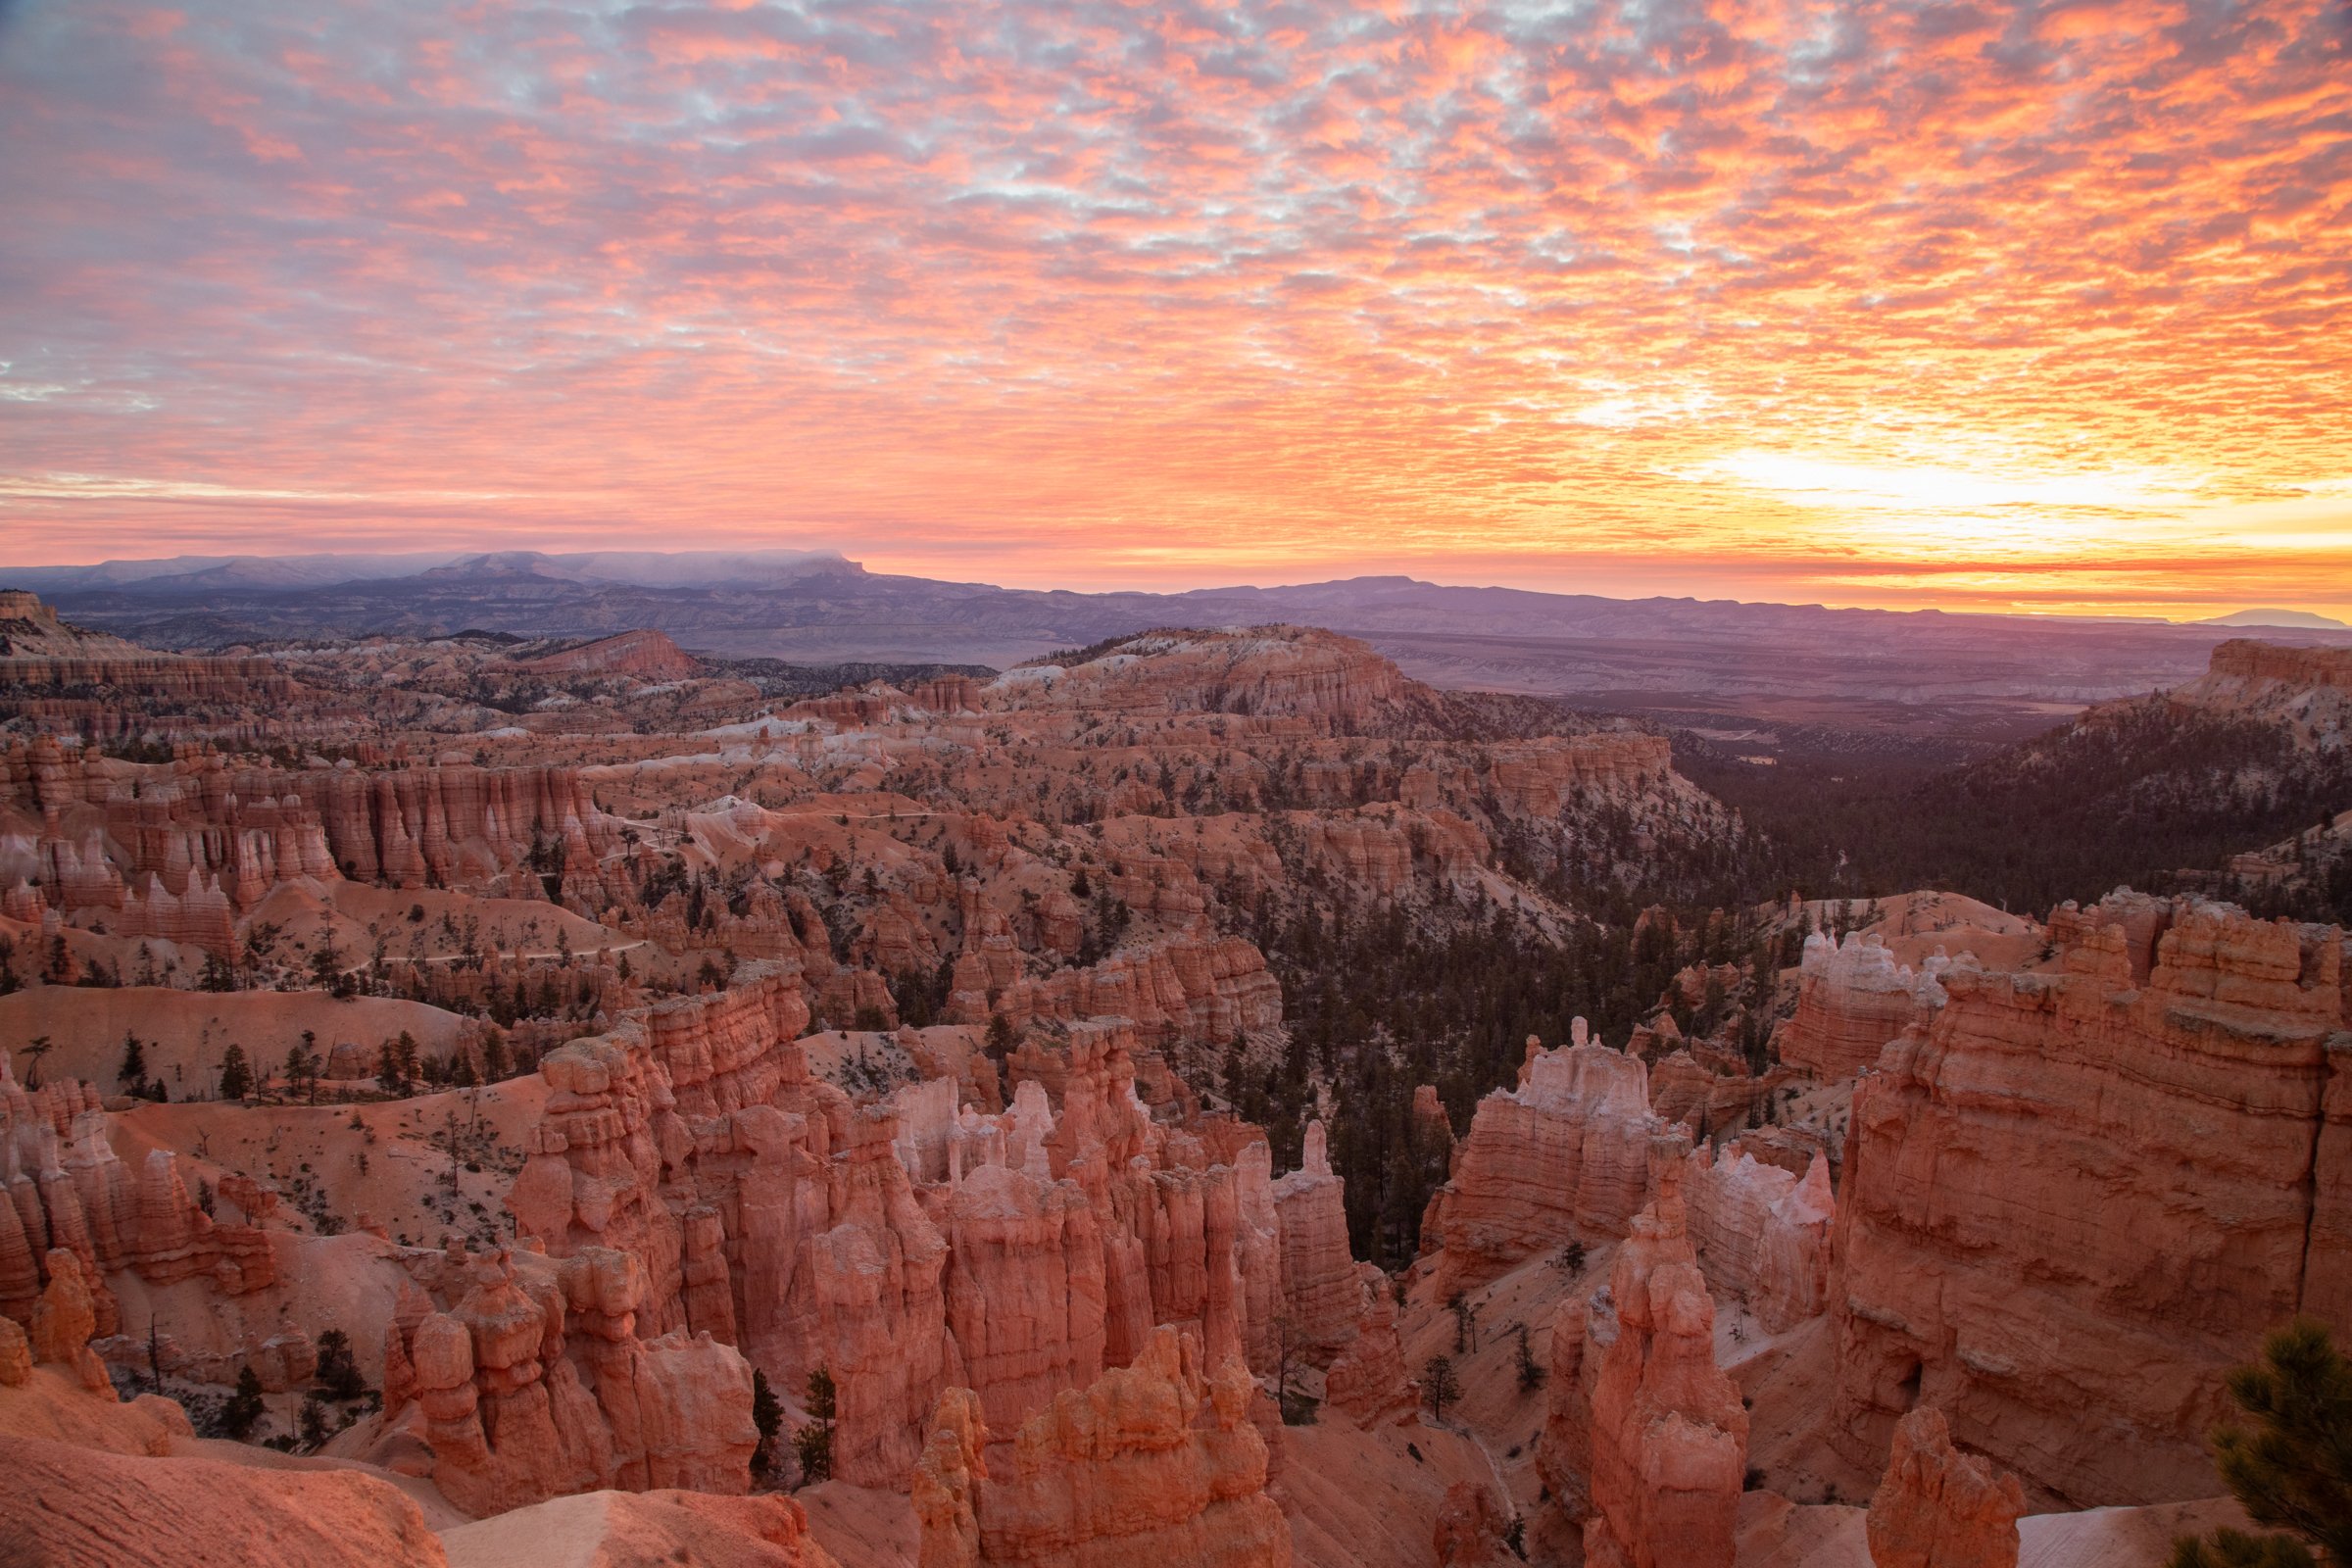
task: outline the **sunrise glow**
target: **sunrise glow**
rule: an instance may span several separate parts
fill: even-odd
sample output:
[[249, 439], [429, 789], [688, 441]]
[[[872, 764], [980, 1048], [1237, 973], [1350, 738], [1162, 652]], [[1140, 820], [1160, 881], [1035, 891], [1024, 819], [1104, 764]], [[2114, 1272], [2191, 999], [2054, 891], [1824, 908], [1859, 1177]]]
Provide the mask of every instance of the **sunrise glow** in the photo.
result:
[[15, 565], [191, 552], [762, 544], [837, 548], [878, 570], [1072, 588], [1290, 581], [1372, 571], [1611, 593], [2192, 616], [2261, 603], [2352, 615], [2352, 26], [2342, 4], [1807, 4], [1714, 0], [1484, 6], [1296, 4], [291, 5], [151, 6], [17, 0], [0, 17], [0, 528]]

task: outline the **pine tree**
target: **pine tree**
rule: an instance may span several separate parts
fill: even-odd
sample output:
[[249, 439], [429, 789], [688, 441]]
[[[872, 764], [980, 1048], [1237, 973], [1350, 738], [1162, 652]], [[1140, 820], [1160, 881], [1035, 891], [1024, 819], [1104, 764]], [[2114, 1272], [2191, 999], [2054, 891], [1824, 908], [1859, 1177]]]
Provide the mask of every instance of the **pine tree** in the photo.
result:
[[248, 1436], [265, 1411], [262, 1385], [253, 1368], [248, 1365], [241, 1370], [232, 1397], [224, 1407], [220, 1418], [221, 1428], [230, 1438], [241, 1441]]
[[773, 1463], [773, 1443], [781, 1428], [784, 1412], [783, 1406], [762, 1371], [754, 1368], [753, 1418], [760, 1438], [752, 1461], [755, 1473], [765, 1473]]
[[809, 1374], [807, 1393], [807, 1406], [810, 1420], [794, 1434], [794, 1443], [804, 1484], [826, 1480], [832, 1475], [832, 1448], [836, 1408], [836, 1386], [828, 1368], [820, 1366]]
[[1451, 1359], [1447, 1355], [1440, 1354], [1431, 1357], [1423, 1368], [1422, 1383], [1424, 1396], [1429, 1403], [1433, 1421], [1442, 1421], [1445, 1405], [1459, 1398], [1460, 1385]]
[[1547, 1369], [1536, 1360], [1532, 1350], [1528, 1326], [1523, 1322], [1517, 1325], [1515, 1362], [1519, 1385], [1523, 1392], [1532, 1392], [1545, 1381]]
[[[2352, 1364], [2333, 1348], [2326, 1324], [2304, 1316], [2268, 1336], [2261, 1362], [2234, 1370], [2228, 1379], [2230, 1395], [2252, 1424], [2218, 1427], [2211, 1437], [2218, 1471], [2254, 1523], [2285, 1529], [2322, 1548], [2330, 1563], [2352, 1565]], [[2207, 1538], [2177, 1539], [2169, 1568], [2308, 1568], [2314, 1557], [2302, 1544], [2286, 1536], [2254, 1537], [2224, 1529]]]
[[232, 1043], [227, 1046], [222, 1058], [220, 1079], [220, 1092], [222, 1100], [236, 1100], [244, 1098], [253, 1091], [253, 1075], [241, 1044]]
[[131, 1094], [136, 1095], [144, 1088], [146, 1077], [143, 1044], [135, 1034], [126, 1030], [123, 1054], [118, 1074], [119, 1082], [129, 1087]]

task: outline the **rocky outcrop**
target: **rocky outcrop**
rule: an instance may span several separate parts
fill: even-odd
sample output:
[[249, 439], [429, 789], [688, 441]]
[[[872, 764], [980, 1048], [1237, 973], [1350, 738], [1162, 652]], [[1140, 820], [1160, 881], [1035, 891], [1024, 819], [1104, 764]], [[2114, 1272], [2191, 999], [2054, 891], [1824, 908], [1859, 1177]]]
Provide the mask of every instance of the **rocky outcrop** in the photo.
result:
[[914, 1505], [922, 1524], [921, 1568], [976, 1568], [985, 1564], [1032, 1564], [1070, 1568], [1124, 1568], [1150, 1560], [1207, 1568], [1284, 1568], [1291, 1560], [1290, 1528], [1279, 1507], [1265, 1494], [1267, 1449], [1250, 1416], [1256, 1390], [1238, 1358], [1208, 1372], [1196, 1338], [1157, 1329], [1132, 1366], [1107, 1370], [1087, 1389], [1065, 1391], [1018, 1430], [1007, 1450], [989, 1450], [990, 1434], [968, 1390], [950, 1390], [942, 1398], [914, 1479]]
[[1537, 1454], [1540, 1471], [1571, 1520], [1582, 1520], [1586, 1562], [1596, 1568], [1731, 1568], [1747, 1446], [1749, 1420], [1737, 1386], [1714, 1364], [1714, 1307], [1687, 1232], [1677, 1164], [1662, 1171], [1657, 1200], [1636, 1219], [1603, 1289], [1564, 1304], [1553, 1324], [1547, 1417]]
[[1357, 1264], [1355, 1333], [1326, 1371], [1325, 1402], [1366, 1430], [1386, 1420], [1409, 1417], [1418, 1402], [1418, 1386], [1408, 1377], [1397, 1330], [1397, 1309], [1389, 1278], [1371, 1263]]
[[1681, 1180], [1690, 1230], [1703, 1273], [1714, 1291], [1746, 1301], [1767, 1332], [1780, 1333], [1825, 1310], [1836, 1206], [1826, 1157], [1816, 1152], [1801, 1179], [1775, 1165], [1759, 1162], [1737, 1140], [1716, 1151], [1693, 1150]]
[[1360, 1291], [1348, 1242], [1343, 1181], [1330, 1170], [1323, 1123], [1312, 1121], [1305, 1132], [1301, 1167], [1274, 1182], [1273, 1200], [1280, 1218], [1282, 1297], [1292, 1353], [1325, 1366], [1356, 1334]]
[[[107, 1117], [90, 1086], [70, 1080], [24, 1091], [0, 1059], [0, 1313], [26, 1322], [51, 1269], [42, 1261], [53, 1250], [74, 1257], [92, 1298], [97, 1334], [111, 1337], [118, 1329], [116, 1301], [105, 1276], [127, 1268], [155, 1286], [203, 1275], [222, 1294], [241, 1295], [265, 1288], [275, 1280], [275, 1262], [267, 1234], [256, 1226], [216, 1222], [186, 1190], [171, 1151], [153, 1150], [137, 1177], [116, 1153], [108, 1137]], [[231, 1187], [251, 1201], [250, 1213], [267, 1213], [269, 1205], [254, 1186]]]
[[1492, 1093], [1481, 1101], [1449, 1180], [1433, 1199], [1423, 1232], [1440, 1247], [1441, 1295], [1485, 1283], [1524, 1258], [1579, 1236], [1622, 1235], [1649, 1191], [1653, 1144], [1663, 1140], [1678, 1158], [1689, 1143], [1649, 1112], [1645, 1070], [1640, 1058], [1586, 1040], [1580, 1019], [1574, 1044], [1545, 1052], [1532, 1039], [1518, 1089]]
[[505, 1256], [457, 1262], [469, 1284], [449, 1310], [428, 1312], [405, 1330], [397, 1322], [386, 1348], [384, 1418], [395, 1424], [407, 1416], [434, 1456], [433, 1480], [452, 1501], [475, 1515], [503, 1511], [569, 1493], [612, 1488], [638, 1490], [677, 1487], [728, 1494], [744, 1492], [758, 1435], [751, 1418], [752, 1372], [739, 1354], [708, 1336], [674, 1333], [647, 1342], [636, 1338], [636, 1309], [644, 1290], [644, 1273], [633, 1255], [594, 1247], [551, 1266]]
[[2286, 645], [2235, 638], [2215, 647], [2206, 674], [2164, 695], [2173, 706], [2228, 716], [2256, 718], [2284, 725], [2302, 745], [2333, 751], [2352, 743], [2352, 648]]
[[1882, 1049], [1920, 1016], [1941, 1005], [1945, 996], [1936, 978], [1952, 960], [1934, 958], [1922, 973], [1896, 962], [1893, 953], [1873, 933], [1849, 933], [1841, 943], [1818, 931], [1805, 939], [1796, 1012], [1780, 1032], [1777, 1044], [1782, 1060], [1825, 1082], [1849, 1078], [1878, 1060]]
[[1866, 1526], [1873, 1568], [2017, 1568], [2020, 1548], [2018, 1522], [2026, 1506], [2022, 1488], [2013, 1476], [1997, 1475], [1984, 1460], [1955, 1451], [1942, 1414], [1922, 1406], [1897, 1424], [1889, 1466], [1869, 1506]]
[[837, 1568], [836, 1560], [811, 1538], [806, 1509], [791, 1497], [770, 1494], [732, 1498], [677, 1490], [646, 1493], [599, 1493], [554, 1500], [441, 1532], [452, 1568], [554, 1568], [559, 1564], [589, 1568], [681, 1568], [685, 1565], [710, 1565], [713, 1568]]
[[1196, 711], [1303, 718], [1344, 730], [1360, 726], [1399, 701], [1407, 686], [1396, 665], [1356, 639], [1305, 626], [1270, 625], [1224, 631], [1160, 630], [1122, 640], [1097, 657], [1071, 664], [1031, 664], [1008, 670], [979, 694], [984, 705], [995, 710], [1056, 706], [1102, 713]]
[[702, 666], [663, 632], [639, 628], [515, 662], [516, 667], [550, 674], [624, 676], [651, 681], [687, 680], [701, 673]]
[[2301, 1310], [2341, 1323], [2352, 1316], [2352, 1270], [2343, 1261], [2352, 1228], [2352, 1138], [2346, 1137], [2347, 941], [2336, 928], [2257, 922], [2224, 906], [2125, 898], [2052, 917], [2057, 963], [2031, 973], [1946, 973], [1950, 1001], [1931, 1026], [1907, 1031], [1856, 1089], [1830, 1293], [1838, 1351], [1832, 1437], [1855, 1463], [1878, 1464], [1899, 1416], [1923, 1402], [1943, 1410], [1960, 1442], [2079, 1505], [2199, 1496], [2213, 1488], [2201, 1434], [2229, 1409], [2222, 1380], [2269, 1328]]
[[1519, 1560], [1504, 1541], [1511, 1515], [1490, 1486], [1474, 1479], [1454, 1483], [1447, 1491], [1433, 1535], [1433, 1555], [1438, 1568], [1505, 1568]]
[[[1236, 1036], [1279, 1026], [1282, 1016], [1280, 988], [1259, 951], [1243, 937], [1220, 937], [1202, 929], [1124, 947], [1091, 967], [1059, 970], [1041, 978], [1024, 978], [1001, 990], [995, 1007], [1019, 1029], [1034, 1023], [1066, 1023], [1109, 1015], [1128, 1019], [1144, 1041], [1158, 1045], [1222, 1046]], [[963, 1020], [984, 1021], [984, 1013]]]

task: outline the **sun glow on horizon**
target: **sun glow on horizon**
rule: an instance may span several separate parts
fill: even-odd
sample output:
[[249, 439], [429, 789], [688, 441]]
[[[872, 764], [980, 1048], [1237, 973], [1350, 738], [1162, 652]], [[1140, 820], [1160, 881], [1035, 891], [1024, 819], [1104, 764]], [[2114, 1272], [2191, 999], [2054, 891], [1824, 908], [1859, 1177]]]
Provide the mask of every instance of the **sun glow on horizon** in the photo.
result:
[[1539, 13], [1479, 5], [965, 5], [487, 8], [20, 2], [0, 13], [0, 202], [17, 221], [0, 292], [0, 564], [330, 549], [828, 546], [879, 568], [1037, 587], [1188, 587], [1398, 571], [1442, 581], [1945, 609], [2200, 615], [2292, 603], [2351, 618], [2352, 23], [2324, 0], [2217, 12], [2157, 0], [1957, 8], [1925, 0], [1665, 0]]

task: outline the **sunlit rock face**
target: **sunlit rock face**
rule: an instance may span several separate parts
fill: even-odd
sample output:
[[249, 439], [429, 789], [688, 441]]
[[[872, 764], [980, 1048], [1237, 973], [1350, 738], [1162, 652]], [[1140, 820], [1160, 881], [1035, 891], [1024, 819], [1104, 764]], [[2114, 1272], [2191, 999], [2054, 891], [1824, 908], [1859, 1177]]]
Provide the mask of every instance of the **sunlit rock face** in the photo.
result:
[[1834, 1441], [1859, 1462], [1881, 1463], [1898, 1417], [1920, 1403], [1943, 1410], [1955, 1439], [2052, 1494], [2082, 1505], [2199, 1496], [2213, 1488], [2202, 1434], [2229, 1408], [2222, 1378], [2272, 1327], [2300, 1310], [2340, 1322], [2352, 1307], [2352, 1089], [2347, 1089], [2346, 936], [2337, 928], [2254, 921], [2227, 906], [2121, 895], [2089, 909], [2061, 908], [2049, 926], [2059, 961], [2034, 973], [1947, 972], [1948, 1003], [1931, 1024], [1906, 1031], [1856, 1090], [1829, 1296], [1838, 1341]]

